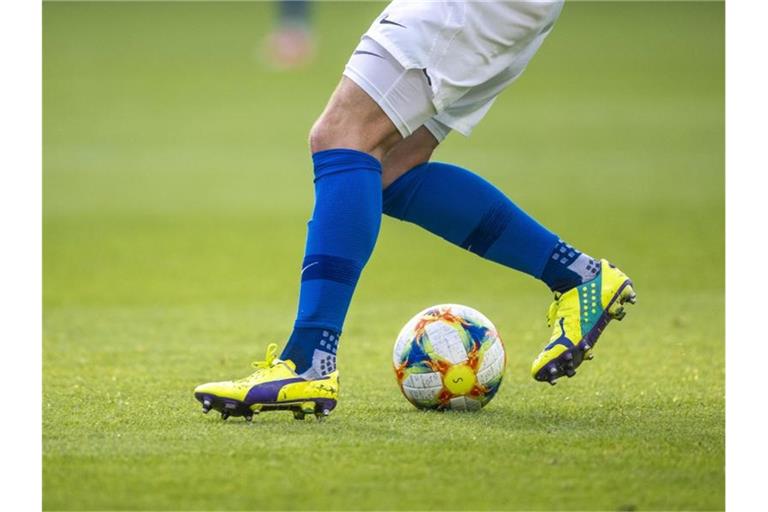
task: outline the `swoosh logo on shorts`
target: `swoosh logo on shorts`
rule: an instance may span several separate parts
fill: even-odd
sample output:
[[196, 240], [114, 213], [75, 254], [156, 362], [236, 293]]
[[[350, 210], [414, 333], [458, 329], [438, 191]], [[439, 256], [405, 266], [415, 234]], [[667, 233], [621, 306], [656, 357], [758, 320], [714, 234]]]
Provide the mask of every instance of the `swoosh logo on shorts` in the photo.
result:
[[398, 26], [402, 28], [406, 28], [405, 26], [396, 22], [389, 20], [388, 19], [388, 14], [378, 22], [381, 24], [389, 24]]
[[362, 54], [374, 56], [381, 58], [383, 58], [382, 56], [372, 52], [361, 50], [355, 50], [353, 54], [355, 55]]

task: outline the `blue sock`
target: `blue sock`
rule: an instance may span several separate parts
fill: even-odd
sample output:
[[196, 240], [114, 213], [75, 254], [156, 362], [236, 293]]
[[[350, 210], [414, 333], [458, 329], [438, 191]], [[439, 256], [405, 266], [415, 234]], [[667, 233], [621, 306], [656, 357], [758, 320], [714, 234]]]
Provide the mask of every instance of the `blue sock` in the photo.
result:
[[311, 378], [335, 371], [335, 355], [344, 320], [361, 271], [372, 253], [378, 234], [381, 220], [382, 202], [380, 161], [365, 153], [348, 149], [331, 149], [313, 154], [315, 181], [315, 206], [308, 228], [305, 256], [302, 265], [298, 311], [293, 332], [280, 358], [293, 360], [297, 367], [297, 372]]
[[560, 239], [519, 208], [497, 188], [476, 174], [457, 166], [436, 162], [431, 162], [416, 166], [385, 189], [383, 211], [387, 215], [419, 225], [455, 244], [488, 259], [543, 280], [553, 289], [583, 279], [577, 273], [569, 271], [560, 258], [552, 259], [553, 251], [560, 250]]

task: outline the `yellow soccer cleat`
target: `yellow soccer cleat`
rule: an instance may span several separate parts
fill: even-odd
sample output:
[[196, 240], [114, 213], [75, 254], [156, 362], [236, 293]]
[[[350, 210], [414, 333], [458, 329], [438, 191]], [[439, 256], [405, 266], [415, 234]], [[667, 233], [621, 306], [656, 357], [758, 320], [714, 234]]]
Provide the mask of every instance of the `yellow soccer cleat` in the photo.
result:
[[636, 297], [632, 281], [616, 267], [603, 258], [601, 262], [601, 271], [597, 277], [561, 294], [555, 293], [555, 300], [550, 306], [548, 312], [548, 325], [554, 329], [550, 342], [533, 362], [531, 372], [536, 380], [555, 384], [555, 380], [564, 375], [571, 377], [576, 374], [575, 369], [586, 359], [592, 359], [591, 352], [599, 337], [611, 319], [622, 320], [626, 313], [624, 307], [625, 303], [635, 303]]
[[304, 419], [307, 414], [314, 414], [318, 420], [324, 419], [336, 406], [339, 388], [337, 371], [318, 379], [309, 380], [297, 375], [293, 361], [277, 359], [277, 344], [270, 344], [264, 361], [255, 362], [251, 365], [257, 370], [249, 376], [239, 380], [209, 383], [198, 386], [194, 391], [195, 398], [203, 404], [203, 413], [207, 413], [212, 409], [219, 411], [223, 419], [233, 416], [243, 416], [247, 421], [251, 421], [254, 415], [264, 411], [281, 410], [291, 410], [295, 419]]

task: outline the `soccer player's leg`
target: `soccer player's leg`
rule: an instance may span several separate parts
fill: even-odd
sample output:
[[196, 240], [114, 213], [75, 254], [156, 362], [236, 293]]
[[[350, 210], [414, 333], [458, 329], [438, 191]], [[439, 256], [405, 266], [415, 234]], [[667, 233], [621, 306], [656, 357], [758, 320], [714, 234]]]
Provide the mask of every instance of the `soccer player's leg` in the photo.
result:
[[[359, 276], [373, 250], [381, 222], [382, 202], [381, 159], [400, 141], [433, 114], [422, 72], [405, 70], [381, 49], [363, 42], [350, 60], [342, 80], [310, 134], [310, 144], [314, 166], [315, 206], [309, 225], [304, 259], [301, 270], [298, 311], [291, 335], [279, 358], [271, 345], [265, 361], [255, 363], [256, 371], [246, 379], [205, 384], [195, 389], [195, 396], [203, 405], [203, 410], [217, 409], [225, 417], [239, 415], [249, 418], [258, 411], [290, 409], [300, 418], [310, 411], [322, 417], [335, 407], [338, 393], [338, 372], [336, 368], [336, 354], [343, 325]], [[380, 92], [387, 91], [397, 96], [397, 102]]]
[[297, 418], [303, 418], [306, 413], [313, 412], [320, 417], [327, 414], [335, 407], [338, 393], [338, 373], [336, 369], [336, 353], [343, 324], [357, 281], [374, 247], [381, 220], [381, 157], [400, 137], [394, 126], [373, 100], [354, 83], [345, 76], [332, 96], [325, 110], [310, 131], [310, 144], [314, 166], [315, 204], [309, 225], [305, 252], [301, 270], [298, 311], [293, 331], [281, 355], [277, 357], [276, 346], [271, 345], [264, 361], [253, 363], [257, 370], [245, 379], [204, 384], [195, 388], [195, 396], [203, 405], [204, 412], [213, 409], [221, 411], [223, 418], [242, 415], [249, 419], [259, 411], [291, 409]]
[[195, 396], [203, 405], [204, 412], [212, 408], [222, 412], [223, 417], [242, 415], [248, 418], [261, 410], [292, 409], [298, 419], [308, 412], [326, 416], [335, 406], [338, 392], [338, 373], [336, 369], [336, 353], [343, 323], [358, 279], [373, 250], [381, 221], [381, 158], [400, 137], [395, 127], [374, 101], [353, 82], [345, 77], [332, 96], [325, 110], [310, 131], [310, 144], [314, 166], [315, 206], [308, 228], [305, 254], [302, 265], [298, 311], [293, 331], [281, 356], [277, 357], [274, 345], [270, 346], [265, 361], [255, 363], [256, 371], [245, 379], [204, 384], [195, 389]]
[[[553, 331], [551, 338], [532, 365], [532, 374], [535, 379], [552, 383], [561, 376], [571, 377], [582, 362], [591, 358], [591, 352], [600, 335], [611, 319], [622, 319], [625, 314], [624, 303], [636, 301], [632, 281], [617, 268], [604, 260], [598, 261], [567, 244], [520, 208], [501, 191], [475, 173], [455, 165], [437, 162], [427, 162], [424, 158], [450, 129], [434, 118], [413, 137], [405, 140], [393, 148], [384, 160], [383, 177], [384, 189], [384, 213], [392, 217], [414, 223], [475, 254], [530, 275], [546, 283], [556, 296], [549, 309], [548, 319]], [[409, 168], [415, 155], [419, 164]]]

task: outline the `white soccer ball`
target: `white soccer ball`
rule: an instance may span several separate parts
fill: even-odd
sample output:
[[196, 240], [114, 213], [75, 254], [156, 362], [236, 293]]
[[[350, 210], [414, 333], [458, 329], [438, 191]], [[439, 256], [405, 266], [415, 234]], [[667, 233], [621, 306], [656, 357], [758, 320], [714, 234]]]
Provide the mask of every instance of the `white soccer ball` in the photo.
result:
[[469, 307], [455, 304], [444, 304], [425, 309], [408, 321], [399, 334], [393, 350], [393, 364], [397, 380], [405, 397], [416, 407], [427, 409], [477, 410], [489, 402], [499, 389], [506, 364], [505, 348], [493, 323], [481, 313]]

